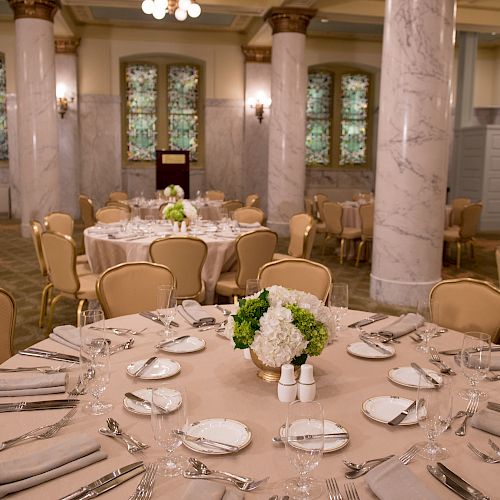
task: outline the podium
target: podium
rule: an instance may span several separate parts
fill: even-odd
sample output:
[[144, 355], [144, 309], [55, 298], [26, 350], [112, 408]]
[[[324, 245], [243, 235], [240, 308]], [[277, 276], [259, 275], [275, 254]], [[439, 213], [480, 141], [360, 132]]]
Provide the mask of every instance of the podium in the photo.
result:
[[190, 196], [189, 185], [190, 178], [189, 171], [189, 151], [160, 150], [156, 150], [156, 190], [162, 190], [172, 183], [180, 186], [184, 189], [184, 196], [187, 200]]

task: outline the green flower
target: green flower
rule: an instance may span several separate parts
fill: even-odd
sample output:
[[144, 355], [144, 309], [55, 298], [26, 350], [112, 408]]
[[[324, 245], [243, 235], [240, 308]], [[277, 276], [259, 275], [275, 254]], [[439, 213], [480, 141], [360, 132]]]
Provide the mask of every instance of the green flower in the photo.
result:
[[317, 356], [321, 353], [328, 340], [328, 331], [322, 323], [316, 320], [313, 314], [309, 310], [299, 308], [297, 305], [289, 304], [284, 306], [292, 312], [292, 322], [300, 331], [308, 343], [304, 353], [310, 356]]
[[184, 206], [182, 202], [177, 202], [172, 205], [167, 206], [164, 211], [164, 215], [166, 220], [171, 220], [179, 222], [182, 222], [186, 217], [184, 210]]

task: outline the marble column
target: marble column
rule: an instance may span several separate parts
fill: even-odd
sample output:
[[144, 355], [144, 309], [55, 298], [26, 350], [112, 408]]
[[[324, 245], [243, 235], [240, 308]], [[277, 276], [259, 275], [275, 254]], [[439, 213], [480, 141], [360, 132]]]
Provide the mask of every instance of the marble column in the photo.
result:
[[249, 100], [262, 94], [267, 97], [271, 97], [271, 47], [251, 46], [243, 46], [242, 50], [245, 57], [245, 108], [243, 150], [243, 186], [242, 200], [248, 195], [254, 193], [259, 194], [261, 199], [261, 207], [267, 214], [267, 200], [269, 127], [270, 109], [264, 109], [264, 117], [261, 122], [256, 118], [255, 109], [250, 107]]
[[271, 95], [272, 101], [271, 116], [269, 122], [268, 187], [268, 226], [282, 235], [288, 234], [288, 221], [293, 214], [304, 211], [305, 177], [305, 140], [306, 118], [307, 69], [305, 61], [305, 43], [307, 26], [316, 11], [310, 9], [290, 8], [273, 8], [265, 15], [273, 30]]
[[75, 218], [79, 218], [79, 205], [78, 198], [80, 190], [80, 154], [78, 108], [77, 48], [79, 44], [79, 38], [55, 38], [55, 47], [56, 93], [57, 97], [66, 97], [69, 101], [68, 109], [63, 116], [59, 116], [58, 123], [59, 153], [59, 177], [61, 198], [60, 203], [60, 210], [69, 213]]
[[55, 93], [55, 58], [54, 49], [53, 18], [59, 5], [58, 0], [8, 0], [14, 12], [16, 37], [16, 75], [18, 118], [18, 152], [20, 174], [21, 230], [24, 237], [30, 236], [29, 220], [34, 219], [41, 219], [49, 212], [59, 208], [60, 191], [59, 182], [57, 119]]
[[454, 45], [455, 13], [455, 0], [420, 0], [414, 3], [403, 0], [386, 0], [382, 63], [375, 208], [374, 237], [370, 293], [372, 298], [382, 303], [409, 306], [415, 305], [417, 300], [426, 298], [432, 286], [441, 279], [445, 196], [449, 141], [451, 79]]

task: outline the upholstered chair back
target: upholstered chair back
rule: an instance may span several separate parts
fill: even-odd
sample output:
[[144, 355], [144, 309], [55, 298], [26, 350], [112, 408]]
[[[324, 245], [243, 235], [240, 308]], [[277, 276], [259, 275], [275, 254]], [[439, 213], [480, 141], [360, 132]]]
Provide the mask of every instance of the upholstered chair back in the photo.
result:
[[126, 192], [114, 191], [109, 194], [108, 201], [124, 201], [128, 199], [128, 195]]
[[461, 225], [461, 215], [463, 208], [471, 203], [471, 199], [464, 197], [453, 198], [451, 205], [450, 225]]
[[[290, 240], [288, 250], [288, 254], [293, 257], [300, 258], [308, 258], [306, 255], [308, 251], [307, 245], [308, 239], [313, 231], [314, 233], [315, 223], [313, 217], [305, 213], [294, 214], [290, 219], [289, 224]], [[311, 248], [312, 250], [312, 243]]]
[[234, 211], [233, 218], [235, 220], [238, 222], [250, 224], [258, 222], [259, 224], [264, 225], [265, 221], [265, 215], [263, 211], [259, 208], [255, 207], [243, 207]]
[[206, 191], [206, 197], [208, 200], [215, 201], [223, 201], [225, 196], [225, 195], [223, 191], [215, 190], [210, 190]]
[[337, 202], [327, 202], [323, 204], [323, 215], [327, 233], [331, 234], [335, 236], [341, 236], [343, 229], [342, 219], [343, 213], [343, 208], [341, 204]]
[[49, 231], [56, 232], [70, 236], [74, 235], [73, 234], [74, 226], [74, 221], [71, 215], [66, 213], [60, 212], [53, 212], [44, 217], [44, 225], [46, 230]]
[[238, 209], [243, 207], [243, 203], [241, 201], [237, 200], [231, 200], [224, 202], [221, 207], [222, 209], [227, 210], [228, 213], [233, 212]]
[[361, 221], [362, 237], [371, 239], [373, 236], [374, 212], [374, 207], [372, 203], [367, 204], [359, 206], [359, 212]]
[[319, 220], [324, 221], [323, 212], [323, 204], [329, 200], [327, 195], [326, 195], [322, 193], [317, 193], [314, 197], [314, 202], [315, 206], [316, 216]]
[[13, 345], [13, 338], [16, 315], [16, 308], [15, 301], [12, 295], [4, 289], [0, 288], [0, 363], [3, 362], [9, 358], [14, 354]]
[[254, 193], [255, 194], [250, 194], [246, 197], [245, 206], [248, 207], [255, 207], [260, 208], [260, 197], [258, 194]]
[[94, 209], [92, 200], [88, 197], [84, 195], [80, 195], [79, 198], [80, 216], [85, 228], [91, 227], [91, 226], [95, 225], [96, 221]]
[[463, 240], [471, 238], [476, 235], [479, 223], [482, 210], [482, 203], [474, 203], [463, 208], [461, 215], [460, 234], [461, 239]]
[[35, 220], [31, 220], [30, 223], [32, 239], [34, 245], [39, 267], [41, 272], [42, 276], [47, 276], [47, 267], [43, 253], [41, 238], [43, 231], [43, 226], [39, 221]]
[[131, 213], [126, 209], [121, 207], [115, 206], [107, 206], [98, 210], [96, 214], [96, 218], [98, 222], [107, 223], [114, 223], [129, 219]]

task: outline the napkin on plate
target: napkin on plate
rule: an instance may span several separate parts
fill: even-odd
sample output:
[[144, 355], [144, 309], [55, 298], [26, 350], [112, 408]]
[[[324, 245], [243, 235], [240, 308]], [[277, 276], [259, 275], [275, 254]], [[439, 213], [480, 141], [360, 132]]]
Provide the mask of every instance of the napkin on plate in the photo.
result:
[[423, 500], [439, 500], [439, 497], [432, 493], [411, 470], [400, 462], [398, 458], [394, 457], [381, 464], [367, 473], [365, 478], [366, 482], [374, 494], [381, 500]]
[[26, 489], [90, 465], [107, 457], [106, 453], [100, 450], [100, 444], [94, 439], [85, 435], [73, 435], [53, 438], [56, 444], [46, 445], [41, 451], [30, 453], [16, 459], [7, 459], [0, 462], [0, 498], [12, 493]]
[[206, 480], [192, 480], [186, 490], [181, 500], [242, 500], [245, 495], [241, 492], [232, 490], [228, 490], [224, 485]]
[[424, 325], [424, 318], [414, 313], [407, 313], [409, 314], [402, 315], [394, 322], [387, 326], [383, 328], [383, 332], [392, 333], [394, 338], [397, 338], [407, 334]]
[[207, 312], [197, 301], [189, 299], [190, 300], [182, 300], [182, 306], [183, 310], [191, 324], [196, 327], [203, 325], [211, 325], [215, 323], [215, 317], [209, 316]]
[[80, 334], [79, 329], [71, 325], [62, 325], [54, 328], [52, 333], [49, 334], [49, 338], [61, 344], [76, 350], [80, 350]]
[[486, 408], [476, 413], [475, 413], [471, 420], [471, 425], [474, 427], [494, 435], [500, 436], [500, 412]]
[[22, 396], [48, 394], [64, 393], [66, 389], [67, 377], [67, 373], [43, 374], [32, 374], [31, 376], [22, 378], [6, 378], [0, 379], [0, 397]]

